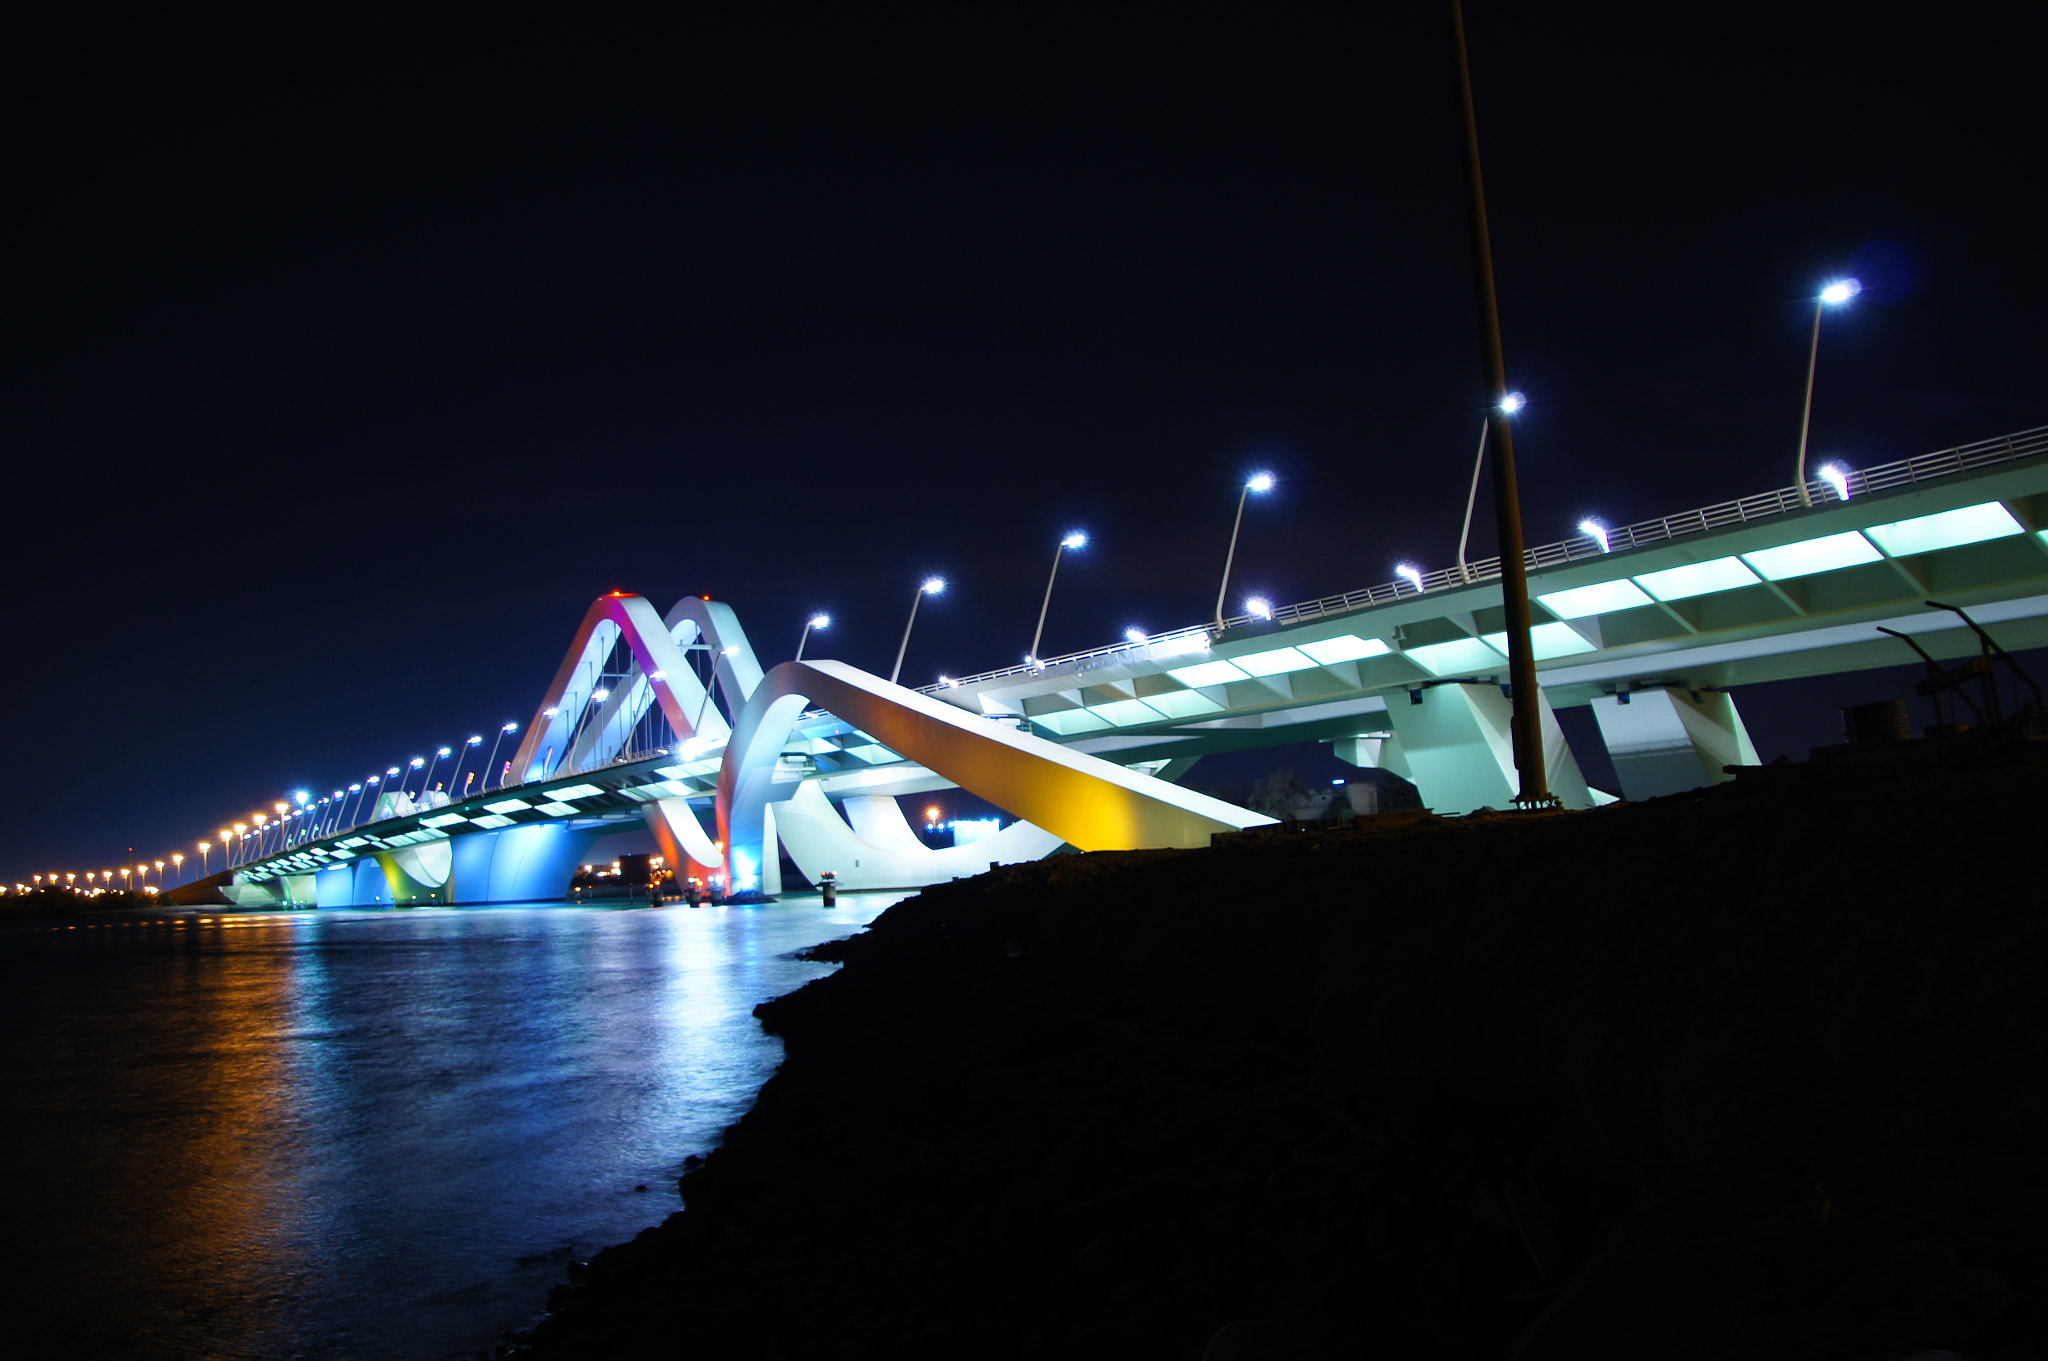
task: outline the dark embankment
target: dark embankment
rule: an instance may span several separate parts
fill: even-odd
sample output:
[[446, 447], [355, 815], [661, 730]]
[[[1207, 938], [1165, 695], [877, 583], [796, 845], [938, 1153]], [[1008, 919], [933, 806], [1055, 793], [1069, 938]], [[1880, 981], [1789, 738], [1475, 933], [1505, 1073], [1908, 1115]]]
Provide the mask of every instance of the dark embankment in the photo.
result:
[[539, 1358], [888, 1356], [1893, 1358], [1941, 1347], [1980, 1359], [2048, 1355], [2048, 948], [2039, 860], [2048, 825], [2048, 767], [1834, 778], [1806, 770], [1690, 796], [1571, 815], [1491, 816], [1248, 839], [1211, 851], [1087, 855], [1024, 866], [924, 892], [842, 947], [843, 971], [759, 1011], [788, 1041], [788, 1060], [720, 1151], [683, 1180], [687, 1211], [596, 1261], [529, 1342]]

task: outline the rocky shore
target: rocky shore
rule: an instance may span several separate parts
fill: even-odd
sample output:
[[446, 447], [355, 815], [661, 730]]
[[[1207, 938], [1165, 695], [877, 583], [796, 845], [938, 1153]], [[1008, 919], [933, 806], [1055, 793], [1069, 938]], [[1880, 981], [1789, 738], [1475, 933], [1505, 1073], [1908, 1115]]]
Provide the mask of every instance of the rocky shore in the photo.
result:
[[1900, 1358], [1943, 1349], [1980, 1361], [2048, 1355], [2048, 945], [2040, 856], [2048, 828], [2048, 765], [2011, 758], [1986, 768], [1769, 772], [1706, 792], [1582, 813], [1364, 820], [1337, 829], [1240, 837], [1210, 850], [1062, 857], [928, 890], [829, 952], [846, 967], [757, 1013], [787, 1040], [788, 1059], [720, 1149], [684, 1177], [685, 1211], [597, 1259], [554, 1294], [551, 1317], [506, 1353], [534, 1358], [695, 1357], [1629, 1358]]

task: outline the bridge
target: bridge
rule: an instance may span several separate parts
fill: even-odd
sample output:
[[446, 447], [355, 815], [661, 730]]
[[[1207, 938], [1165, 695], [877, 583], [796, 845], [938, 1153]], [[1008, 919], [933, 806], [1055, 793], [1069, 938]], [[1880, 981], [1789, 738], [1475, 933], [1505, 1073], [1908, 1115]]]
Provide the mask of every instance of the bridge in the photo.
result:
[[[522, 737], [503, 783], [468, 796], [384, 794], [350, 826], [347, 804], [289, 819], [271, 846], [236, 863], [226, 890], [237, 902], [336, 905], [560, 899], [589, 845], [613, 831], [650, 826], [672, 865], [741, 893], [779, 894], [782, 852], [811, 880], [830, 869], [845, 887], [910, 887], [1073, 848], [1205, 845], [1211, 834], [1272, 820], [1174, 784], [1203, 754], [1250, 746], [1325, 741], [1345, 760], [1402, 774], [1442, 813], [1509, 805], [1514, 789], [1498, 560], [1414, 574], [1394, 583], [911, 690], [837, 661], [788, 661], [764, 672], [731, 607], [692, 596], [661, 615], [646, 598], [618, 593], [594, 602]], [[2048, 645], [2048, 426], [1741, 499], [1529, 549], [1527, 561], [1550, 788], [1568, 808], [1597, 803], [1554, 717], [1554, 708], [1590, 705], [1625, 796], [1634, 800], [1701, 786], [1757, 759], [1735, 703], [1740, 686], [1910, 661], [1889, 631], [1910, 636], [1933, 658], [1977, 652], [1977, 636], [1930, 598], [1966, 609], [2012, 649]], [[894, 796], [952, 787], [967, 789], [1021, 819], [989, 839], [949, 849], [926, 848], [904, 820]]]

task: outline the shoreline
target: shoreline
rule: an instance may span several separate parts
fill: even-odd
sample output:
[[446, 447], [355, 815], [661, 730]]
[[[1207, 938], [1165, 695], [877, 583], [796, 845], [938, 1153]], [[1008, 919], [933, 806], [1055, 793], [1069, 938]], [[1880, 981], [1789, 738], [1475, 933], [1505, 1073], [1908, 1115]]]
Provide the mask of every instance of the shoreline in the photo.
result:
[[1174, 1357], [1724, 1355], [1886, 1359], [1947, 1347], [1978, 1360], [2039, 1355], [2048, 1332], [2048, 1089], [2048, 941], [2033, 850], [2048, 809], [2048, 766], [2026, 759], [2007, 768], [1780, 772], [1663, 800], [1572, 813], [1434, 818], [1232, 839], [1212, 849], [1063, 856], [925, 890], [819, 956], [845, 961], [839, 972], [756, 1009], [788, 1056], [720, 1148], [681, 1179], [685, 1210], [593, 1261], [550, 1298], [551, 1316], [497, 1354], [529, 1357], [1100, 1354]]

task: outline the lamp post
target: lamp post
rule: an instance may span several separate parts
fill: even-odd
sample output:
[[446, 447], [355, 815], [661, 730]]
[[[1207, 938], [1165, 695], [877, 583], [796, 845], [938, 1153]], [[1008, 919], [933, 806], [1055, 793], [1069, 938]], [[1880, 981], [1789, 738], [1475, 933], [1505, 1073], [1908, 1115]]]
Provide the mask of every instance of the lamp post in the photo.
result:
[[808, 635], [814, 629], [822, 630], [829, 627], [831, 622], [830, 617], [823, 613], [815, 613], [806, 620], [793, 660], [801, 660]]
[[936, 595], [945, 589], [946, 583], [943, 578], [932, 576], [924, 580], [915, 594], [898, 653], [890, 678], [891, 684], [895, 684], [898, 678], [921, 599], [928, 594]]
[[1076, 530], [1061, 539], [1056, 547], [1031, 648], [1027, 655], [1027, 664], [1036, 669], [1039, 665], [1039, 644], [1053, 586], [1062, 554], [1069, 549], [1077, 550], [1087, 545], [1086, 533]]
[[496, 766], [496, 751], [504, 736], [517, 731], [519, 725], [515, 722], [506, 722], [500, 729], [498, 733], [494, 738], [491, 753], [487, 759], [484, 780], [484, 787], [488, 790], [490, 778], [490, 770]]
[[[1490, 432], [1491, 416], [1482, 419], [1482, 427], [1458, 550], [1457, 560], [1461, 581], [1469, 585], [1470, 577], [1466, 557], [1470, 526], [1476, 503], [1476, 495]], [[1524, 408], [1526, 400], [1521, 392], [1508, 392], [1496, 406], [1497, 413], [1510, 418]]]
[[451, 774], [449, 783], [452, 790], [456, 791], [451, 797], [460, 800], [460, 788], [459, 779], [462, 767], [462, 762], [466, 758], [467, 750], [474, 749], [480, 746], [482, 742], [481, 735], [472, 735], [464, 744], [464, 751], [458, 755], [456, 766]]
[[170, 858], [175, 868], [177, 875], [177, 886], [182, 886], [182, 866], [185, 856], [181, 853], [173, 853]]
[[[1494, 502], [1501, 567], [1502, 602], [1509, 667], [1512, 745], [1519, 789], [1511, 802], [1522, 808], [1554, 806], [1545, 770], [1540, 693], [1536, 681], [1518, 486], [1510, 421], [1490, 422]], [[1469, 238], [1480, 336], [1483, 391], [1494, 401], [1504, 403], [1508, 393], [1468, 61], [1460, 0], [1448, 0], [1447, 14], [1460, 137], [1463, 153]]]
[[210, 873], [210, 864], [209, 855], [211, 843], [202, 841], [196, 844], [202, 855], [202, 878], [208, 877]]
[[1270, 473], [1262, 471], [1255, 474], [1243, 485], [1238, 502], [1215, 610], [1215, 632], [1221, 634], [1223, 626], [1223, 609], [1234, 559], [1234, 553], [1246, 499], [1251, 492], [1265, 493], [1274, 485], [1274, 478]]
[[448, 757], [451, 753], [451, 748], [447, 746], [437, 748], [434, 755], [428, 763], [419, 801], [423, 807], [427, 805], [431, 784], [431, 778], [433, 771], [439, 760]]
[[1807, 487], [1806, 460], [1811, 408], [1817, 362], [1818, 343], [1822, 316], [1827, 308], [1845, 304], [1862, 290], [1860, 282], [1852, 277], [1828, 282], [1816, 296], [1813, 328], [1796, 474], [1796, 484], [1802, 507], [1811, 507], [1812, 501]]

